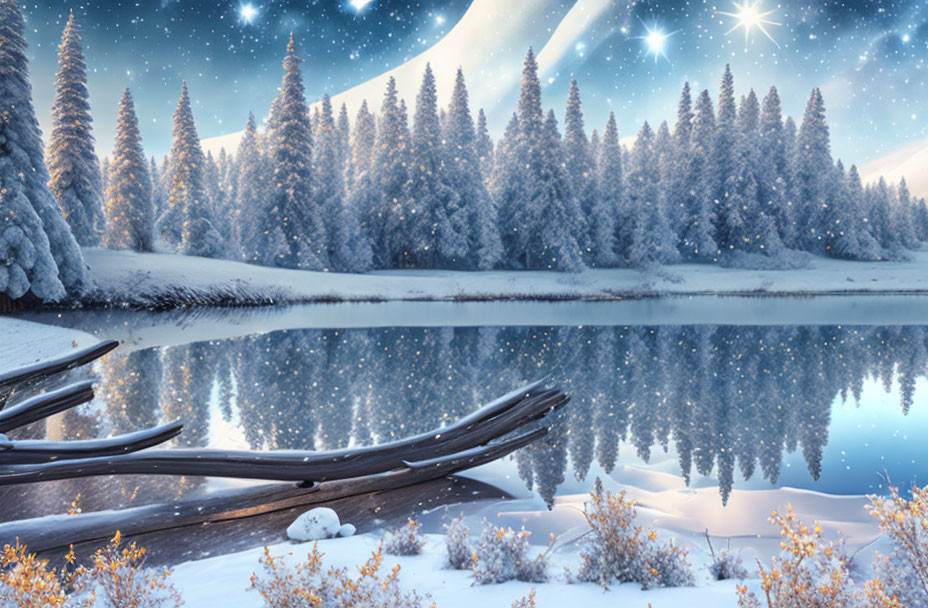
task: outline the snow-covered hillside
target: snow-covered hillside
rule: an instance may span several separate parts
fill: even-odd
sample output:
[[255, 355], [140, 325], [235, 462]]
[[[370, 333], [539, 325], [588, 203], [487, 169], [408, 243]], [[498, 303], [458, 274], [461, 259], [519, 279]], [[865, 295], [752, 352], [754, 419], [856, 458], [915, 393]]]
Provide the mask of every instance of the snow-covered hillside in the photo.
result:
[[170, 308], [187, 305], [235, 305], [310, 302], [367, 301], [588, 300], [607, 300], [669, 296], [704, 295], [756, 295], [779, 296], [845, 294], [928, 294], [928, 252], [916, 252], [910, 262], [851, 262], [815, 257], [808, 268], [797, 270], [738, 270], [709, 265], [676, 265], [655, 273], [626, 269], [593, 269], [578, 273], [535, 271], [388, 271], [365, 274], [324, 273], [263, 267], [236, 262], [168, 254], [146, 254], [86, 248], [85, 256], [98, 286], [97, 303], [105, 301], [114, 306]]

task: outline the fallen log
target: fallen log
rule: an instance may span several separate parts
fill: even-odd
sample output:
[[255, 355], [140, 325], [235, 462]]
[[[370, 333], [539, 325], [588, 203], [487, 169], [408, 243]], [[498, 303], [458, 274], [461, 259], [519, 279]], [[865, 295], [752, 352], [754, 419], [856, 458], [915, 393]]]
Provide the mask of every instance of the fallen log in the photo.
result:
[[308, 488], [289, 484], [270, 484], [239, 490], [216, 493], [206, 497], [106, 512], [53, 516], [0, 524], [0, 541], [18, 539], [33, 551], [46, 552], [64, 552], [73, 544], [90, 543], [105, 544], [118, 529], [126, 537], [254, 517], [298, 507], [310, 507], [349, 497], [406, 487], [446, 476], [496, 460], [543, 437], [549, 430], [543, 426], [507, 440], [479, 448], [467, 454], [414, 468], [406, 467], [396, 470], [358, 478], [329, 481]]
[[61, 412], [91, 401], [95, 395], [90, 381], [83, 381], [27, 399], [15, 405], [0, 410], [0, 433], [5, 433], [17, 428], [23, 427]]
[[450, 456], [497, 440], [567, 404], [569, 398], [558, 390], [540, 391], [537, 383], [508, 394], [455, 424], [410, 438], [389, 443], [361, 448], [323, 452], [291, 451], [268, 452], [230, 451], [199, 449], [150, 450], [138, 453], [33, 464], [0, 464], [0, 485], [10, 485], [105, 475], [132, 475], [143, 474], [224, 477], [303, 482], [318, 482], [367, 476], [405, 467], [405, 463]]
[[111, 438], [64, 442], [35, 440], [10, 441], [10, 448], [0, 452], [0, 465], [7, 463], [25, 464], [80, 459], [95, 456], [128, 454], [161, 444], [179, 435], [184, 428], [180, 420], [158, 427]]

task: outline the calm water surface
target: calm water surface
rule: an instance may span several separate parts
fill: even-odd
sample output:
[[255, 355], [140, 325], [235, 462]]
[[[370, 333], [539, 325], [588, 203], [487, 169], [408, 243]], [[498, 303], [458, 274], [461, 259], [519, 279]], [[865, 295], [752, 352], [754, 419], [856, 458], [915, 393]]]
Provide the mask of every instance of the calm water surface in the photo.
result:
[[[592, 485], [594, 476], [627, 464], [675, 473], [694, 487], [718, 486], [720, 504], [728, 501], [733, 488], [799, 487], [841, 495], [885, 491], [886, 479], [903, 486], [925, 479], [920, 469], [928, 426], [928, 327], [919, 325], [748, 325], [443, 326], [330, 329], [284, 329], [259, 334], [242, 325], [237, 332], [199, 330], [195, 317], [174, 328], [169, 346], [126, 343], [94, 368], [99, 395], [93, 403], [22, 431], [20, 437], [84, 439], [130, 432], [182, 417], [187, 425], [176, 446], [254, 449], [331, 449], [385, 442], [446, 424], [525, 382], [544, 377], [559, 384], [573, 397], [548, 440], [516, 455], [507, 466], [545, 500]], [[224, 483], [193, 478], [122, 477], [67, 481], [0, 490], [0, 521], [67, 511], [79, 494], [79, 507], [89, 511], [162, 501]], [[94, 313], [77, 313], [57, 321], [109, 335], [113, 321]], [[151, 318], [123, 313], [119, 322], [131, 328], [134, 318]]]

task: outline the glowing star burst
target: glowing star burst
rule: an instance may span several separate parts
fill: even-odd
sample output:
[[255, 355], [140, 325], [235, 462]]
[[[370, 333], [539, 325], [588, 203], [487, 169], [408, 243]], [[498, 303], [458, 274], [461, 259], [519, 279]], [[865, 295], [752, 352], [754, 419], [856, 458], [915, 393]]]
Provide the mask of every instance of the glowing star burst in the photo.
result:
[[768, 31], [765, 26], [778, 26], [782, 24], [768, 19], [769, 16], [773, 14], [775, 10], [764, 11], [761, 5], [762, 0], [744, 0], [743, 3], [734, 2], [735, 8], [735, 12], [729, 12], [719, 11], [719, 14], [734, 18], [737, 22], [726, 34], [730, 34], [739, 28], [743, 28], [745, 33], [745, 42], [747, 43], [751, 33], [755, 27], [759, 30], [771, 41], [779, 48], [779, 45], [773, 37]]
[[247, 25], [252, 24], [258, 16], [260, 10], [252, 4], [248, 3], [239, 6], [238, 11], [239, 18], [241, 22]]
[[349, 3], [355, 11], [359, 13], [370, 4], [374, 0], [350, 0]]
[[667, 58], [665, 51], [666, 45], [666, 41], [676, 32], [666, 33], [657, 26], [649, 27], [646, 26], [646, 35], [638, 37], [644, 41], [646, 48], [646, 53], [654, 56], [655, 62], [661, 57]]

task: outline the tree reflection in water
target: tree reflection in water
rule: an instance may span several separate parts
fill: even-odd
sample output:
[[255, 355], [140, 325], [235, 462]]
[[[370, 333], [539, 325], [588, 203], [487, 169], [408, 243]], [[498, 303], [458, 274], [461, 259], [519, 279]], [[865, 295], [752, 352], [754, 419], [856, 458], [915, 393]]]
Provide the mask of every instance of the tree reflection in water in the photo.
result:
[[[57, 434], [69, 437], [132, 431], [181, 416], [188, 423], [178, 445], [203, 446], [225, 441], [210, 424], [236, 425], [244, 438], [239, 446], [254, 449], [329, 449], [387, 441], [423, 431], [451, 421], [518, 384], [546, 376], [562, 385], [572, 398], [555, 433], [543, 442], [516, 455], [520, 477], [550, 502], [569, 472], [582, 482], [595, 462], [610, 473], [620, 460], [619, 444], [630, 446], [646, 462], [657, 449], [677, 454], [680, 474], [688, 483], [695, 475], [716, 477], [723, 502], [727, 501], [738, 472], [745, 481], [757, 475], [776, 484], [785, 454], [800, 451], [812, 479], [819, 479], [834, 399], [859, 400], [866, 380], [878, 380], [888, 389], [898, 379], [901, 411], [907, 413], [914, 401], [916, 380], [925, 374], [927, 354], [925, 327], [819, 327], [661, 326], [657, 327], [510, 327], [326, 330], [287, 330], [236, 339], [109, 355], [101, 364], [100, 398], [106, 405], [62, 418]], [[81, 482], [94, 486], [91, 509], [125, 505], [128, 495], [187, 491], [200, 480], [129, 479]], [[70, 500], [78, 488], [55, 491], [57, 501]], [[86, 419], [92, 411], [100, 420]]]

